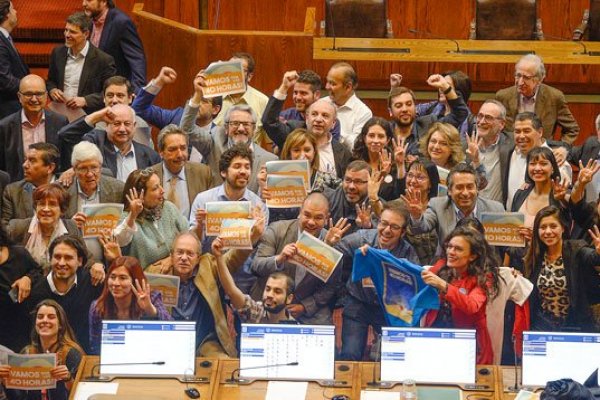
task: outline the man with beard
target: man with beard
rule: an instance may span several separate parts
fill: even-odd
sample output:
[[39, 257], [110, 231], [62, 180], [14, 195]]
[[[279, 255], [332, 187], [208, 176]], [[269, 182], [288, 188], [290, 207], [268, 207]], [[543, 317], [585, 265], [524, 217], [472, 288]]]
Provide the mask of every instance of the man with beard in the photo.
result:
[[393, 87], [388, 97], [388, 110], [394, 126], [394, 135], [404, 140], [404, 143], [408, 143], [407, 155], [412, 156], [416, 156], [419, 151], [419, 141], [426, 133], [431, 125], [435, 122], [449, 123], [458, 129], [468, 115], [468, 109], [463, 99], [457, 94], [452, 86], [444, 77], [438, 74], [434, 74], [427, 79], [427, 83], [445, 96], [450, 107], [450, 113], [440, 118], [436, 115], [430, 114], [416, 118], [416, 97], [412, 90], [405, 87]]
[[[371, 280], [367, 278], [357, 282], [348, 281], [346, 285], [348, 291], [344, 301], [342, 339], [342, 350], [340, 358], [344, 360], [361, 361], [367, 338], [368, 327], [372, 326], [377, 333], [381, 333], [381, 327], [386, 325], [385, 317], [376, 291]], [[343, 238], [335, 247], [344, 254], [341, 266], [345, 275], [349, 276], [352, 270], [353, 259], [355, 250], [360, 248], [365, 253], [368, 246], [379, 249], [388, 250], [395, 258], [404, 258], [414, 263], [420, 263], [413, 247], [403, 238], [408, 224], [409, 214], [403, 204], [385, 206], [376, 229], [366, 229], [360, 230]]]
[[[281, 149], [285, 140], [290, 132], [298, 128], [306, 128], [307, 110], [313, 103], [321, 98], [321, 94], [322, 82], [320, 76], [315, 72], [311, 70], [304, 70], [299, 73], [294, 70], [285, 72], [280, 86], [274, 92], [270, 98], [262, 117], [263, 127], [271, 140]], [[282, 111], [283, 106], [287, 96], [288, 90], [293, 87], [293, 100], [294, 106]], [[334, 141], [339, 141], [340, 129], [339, 121], [336, 121], [331, 128], [331, 135]]]
[[306, 324], [332, 324], [331, 311], [328, 306], [335, 293], [340, 277], [338, 268], [326, 283], [308, 272], [304, 267], [288, 262], [297, 253], [296, 242], [300, 233], [304, 231], [332, 246], [336, 244], [350, 227], [343, 218], [335, 226], [331, 226], [329, 231], [324, 228], [327, 222], [333, 223], [329, 218], [329, 203], [322, 193], [311, 193], [304, 201], [297, 220], [276, 221], [269, 226], [259, 243], [256, 255], [251, 268], [253, 273], [259, 277], [251, 291], [252, 298], [258, 300], [264, 296], [264, 289], [269, 276], [275, 272], [283, 272], [294, 279], [295, 295], [291, 303], [287, 307], [288, 311], [296, 320]]
[[220, 169], [219, 165], [222, 154], [229, 148], [238, 143], [242, 143], [251, 149], [253, 156], [253, 162], [248, 187], [253, 192], [258, 192], [259, 187], [257, 177], [258, 173], [265, 162], [279, 159], [274, 155], [252, 142], [257, 128], [257, 114], [250, 105], [240, 104], [231, 106], [224, 112], [224, 130], [217, 130], [213, 136], [208, 130], [200, 128], [196, 123], [199, 110], [204, 100], [203, 89], [205, 85], [204, 75], [200, 71], [196, 76], [193, 83], [194, 89], [194, 95], [186, 104], [181, 120], [180, 126], [190, 137], [191, 144], [199, 151], [213, 172], [213, 183], [220, 183], [223, 179], [222, 174], [217, 173]]

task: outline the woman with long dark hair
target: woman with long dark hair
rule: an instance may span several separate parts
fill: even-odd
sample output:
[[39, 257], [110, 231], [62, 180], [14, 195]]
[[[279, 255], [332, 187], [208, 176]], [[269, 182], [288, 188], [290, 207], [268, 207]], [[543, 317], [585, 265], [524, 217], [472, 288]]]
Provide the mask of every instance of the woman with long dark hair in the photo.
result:
[[600, 265], [600, 232], [597, 226], [589, 230], [594, 247], [588, 247], [584, 241], [565, 239], [569, 229], [558, 207], [548, 206], [539, 211], [534, 220], [532, 241], [524, 260], [524, 274], [535, 286], [530, 298], [531, 320], [531, 329], [547, 331], [580, 330], [584, 331], [593, 328], [589, 304], [585, 292], [586, 282], [590, 275], [595, 273], [594, 266]]
[[115, 259], [109, 268], [103, 290], [99, 298], [91, 304], [89, 313], [90, 339], [90, 346], [92, 354], [97, 354], [99, 350], [102, 320], [137, 320], [143, 318], [147, 319], [172, 320], [162, 301], [161, 294], [156, 291], [152, 291], [138, 260], [133, 257], [122, 256]]
[[[34, 326], [31, 332], [31, 343], [23, 349], [22, 354], [33, 354], [56, 353], [56, 365], [50, 372], [52, 378], [57, 380], [55, 389], [23, 391], [18, 391], [25, 394], [16, 397], [21, 399], [34, 400], [42, 399], [61, 400], [67, 399], [84, 352], [76, 340], [64, 310], [55, 300], [47, 299], [37, 304], [33, 313], [35, 319]], [[10, 372], [10, 366], [3, 364], [0, 368], [0, 377], [7, 378]]]
[[445, 258], [429, 269], [423, 270], [422, 277], [426, 284], [434, 287], [439, 291], [442, 307], [438, 313], [430, 313], [426, 319], [426, 325], [441, 326], [451, 326], [455, 328], [467, 328], [476, 329], [477, 346], [477, 364], [491, 364], [493, 360], [493, 351], [490, 337], [487, 329], [486, 312], [487, 300], [495, 295], [494, 288], [498, 288], [497, 277], [489, 273], [492, 267], [488, 265], [490, 258], [487, 253], [487, 244], [483, 235], [471, 228], [461, 227], [452, 231], [444, 242]]

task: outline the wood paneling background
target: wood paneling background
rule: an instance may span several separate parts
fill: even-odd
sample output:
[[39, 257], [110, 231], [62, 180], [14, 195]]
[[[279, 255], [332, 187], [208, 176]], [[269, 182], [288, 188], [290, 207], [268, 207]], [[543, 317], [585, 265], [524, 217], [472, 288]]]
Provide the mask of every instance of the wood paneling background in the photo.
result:
[[[316, 7], [315, 36], [319, 32], [318, 23], [324, 16], [324, 0], [144, 0], [144, 10], [197, 28], [204, 18], [210, 28], [218, 27], [218, 31], [203, 31], [187, 30], [182, 26], [165, 28], [155, 21], [151, 25], [138, 19], [140, 32], [148, 55], [148, 79], [157, 73], [162, 65], [174, 66], [179, 73], [179, 81], [159, 97], [158, 104], [172, 107], [182, 104], [191, 91], [191, 79], [198, 70], [215, 60], [228, 59], [233, 51], [247, 51], [254, 55], [257, 65], [252, 85], [269, 95], [279, 84], [285, 70], [312, 68], [324, 77], [333, 61], [312, 59], [312, 36], [299, 34], [304, 30], [304, 20], [307, 7]], [[353, 62], [359, 77], [359, 90], [387, 90], [390, 72], [403, 73], [405, 84], [415, 90], [430, 90], [424, 81], [430, 74], [452, 69], [462, 69], [473, 79], [473, 92], [492, 92], [513, 84], [514, 64], [500, 64], [446, 63], [442, 61], [431, 63], [375, 61]], [[426, 34], [411, 34], [408, 29], [416, 29], [441, 38], [467, 39], [474, 12], [472, 0], [388, 0], [388, 16], [392, 20], [395, 37], [428, 38]], [[569, 39], [574, 28], [580, 23], [584, 9], [590, 0], [539, 0], [538, 11], [548, 40]], [[582, 94], [594, 96], [600, 92], [600, 66], [582, 65], [547, 65], [546, 83], [557, 87], [569, 95]], [[600, 104], [571, 103], [571, 108], [582, 128], [582, 138], [592, 132], [594, 116], [600, 112]], [[387, 116], [385, 101], [378, 99], [365, 99], [377, 115]], [[136, 0], [117, 0], [119, 7], [129, 10]], [[479, 103], [472, 103], [476, 110]]]

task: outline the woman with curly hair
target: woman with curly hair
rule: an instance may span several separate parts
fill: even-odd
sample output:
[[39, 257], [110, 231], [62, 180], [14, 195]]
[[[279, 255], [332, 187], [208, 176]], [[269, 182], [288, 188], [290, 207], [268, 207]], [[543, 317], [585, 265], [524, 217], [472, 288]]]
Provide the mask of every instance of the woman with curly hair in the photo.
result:
[[[56, 353], [56, 365], [50, 372], [52, 378], [57, 380], [55, 389], [20, 391], [21, 395], [16, 395], [16, 398], [31, 400], [45, 399], [62, 400], [67, 399], [84, 352], [76, 340], [64, 310], [55, 300], [47, 299], [38, 303], [33, 312], [35, 319], [33, 328], [31, 332], [31, 343], [21, 351], [25, 354], [33, 354]], [[10, 373], [10, 365], [0, 365], [0, 378], [7, 378]]]
[[98, 354], [100, 345], [102, 320], [137, 320], [142, 319], [173, 320], [164, 306], [160, 292], [152, 291], [138, 260], [133, 257], [121, 256], [114, 260], [107, 273], [107, 277], [100, 297], [91, 304], [89, 313], [90, 347], [92, 354]]

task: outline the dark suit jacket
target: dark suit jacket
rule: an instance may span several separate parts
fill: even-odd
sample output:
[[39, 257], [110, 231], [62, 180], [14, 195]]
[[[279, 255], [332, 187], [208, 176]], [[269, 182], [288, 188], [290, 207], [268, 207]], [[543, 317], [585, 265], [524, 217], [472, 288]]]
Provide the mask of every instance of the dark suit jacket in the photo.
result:
[[[25, 157], [25, 149], [23, 147], [21, 109], [0, 121], [0, 169], [9, 173], [11, 178], [11, 182], [15, 182], [24, 178], [22, 165]], [[57, 171], [61, 171], [69, 167], [70, 161], [63, 152], [64, 148], [63, 143], [59, 140], [58, 133], [60, 129], [68, 124], [67, 118], [49, 110], [45, 110], [45, 122], [46, 142], [53, 144], [58, 148], [61, 154], [60, 165], [57, 166]]]
[[[101, 175], [100, 183], [99, 203], [122, 203], [124, 183], [112, 177]], [[76, 178], [68, 190], [69, 196], [69, 203], [65, 215], [66, 218], [70, 218], [77, 213], [78, 194], [77, 191], [77, 180]]]
[[4, 188], [2, 204], [2, 214], [1, 218], [3, 226], [8, 227], [9, 221], [13, 219], [23, 219], [33, 217], [34, 213], [32, 197], [32, 193], [34, 189], [33, 185], [23, 180], [11, 183]]
[[[214, 186], [213, 181], [212, 173], [209, 167], [203, 164], [187, 161], [184, 167], [186, 178], [190, 208], [196, 196], [196, 195], [213, 187]], [[161, 162], [153, 166], [152, 165], [152, 170], [156, 173], [164, 187], [168, 187], [163, 182], [163, 163]]]
[[0, 32], [0, 119], [13, 113], [21, 108], [17, 97], [17, 93], [19, 88], [20, 79], [29, 74], [29, 69], [19, 54], [4, 35]]
[[[535, 113], [542, 121], [544, 137], [548, 139], [553, 139], [555, 129], [556, 125], [560, 125], [562, 129], [560, 140], [570, 144], [574, 142], [579, 132], [579, 127], [570, 110], [564, 95], [561, 91], [545, 84], [540, 84], [536, 98]], [[499, 90], [494, 97], [506, 106], [506, 132], [512, 132], [514, 128], [514, 119], [518, 112], [519, 104], [519, 96], [516, 86], [511, 87]]]
[[[275, 262], [274, 257], [279, 254], [287, 244], [296, 242], [298, 237], [298, 220], [283, 220], [274, 222], [268, 226], [259, 244], [251, 269], [258, 278], [251, 291], [251, 296], [256, 300], [262, 299], [262, 294], [269, 275], [278, 270]], [[296, 285], [293, 303], [304, 305], [306, 312], [297, 319], [301, 322], [307, 324], [332, 324], [331, 312], [327, 304], [332, 298], [339, 283], [339, 277], [336, 273], [325, 283], [307, 271], [305, 275], [301, 281]], [[281, 270], [294, 279], [298, 267], [286, 261]]]
[[580, 160], [585, 166], [589, 160], [593, 160], [597, 158], [600, 154], [600, 141], [597, 136], [590, 136], [585, 142], [582, 146], [578, 146], [574, 147], [569, 151], [568, 160], [571, 164], [578, 165]]
[[[92, 128], [85, 122], [85, 118], [82, 117], [61, 129], [58, 133], [60, 139], [62, 140], [71, 148], [82, 140], [85, 140], [95, 144], [100, 150], [103, 156], [103, 167], [108, 168], [112, 173], [115, 178], [117, 175], [117, 167], [116, 152], [114, 146], [108, 139], [106, 131]], [[133, 145], [138, 169], [142, 169], [147, 168], [161, 161], [161, 157], [152, 149], [133, 140]]]
[[[102, 92], [104, 81], [110, 77], [116, 75], [116, 69], [113, 57], [95, 47], [90, 42], [88, 52], [86, 56], [79, 81], [78, 91], [77, 95], [85, 98], [87, 105], [84, 109], [87, 115], [104, 107]], [[65, 69], [67, 59], [68, 49], [65, 45], [61, 45], [54, 48], [51, 54], [48, 75], [48, 79], [46, 85], [48, 92], [56, 88], [64, 90]]]
[[143, 46], [133, 22], [125, 13], [116, 8], [112, 8], [108, 11], [98, 47], [105, 52], [109, 54], [114, 58], [118, 75], [124, 76], [129, 79], [135, 90], [140, 87], [143, 87], [146, 83], [146, 61]]

